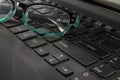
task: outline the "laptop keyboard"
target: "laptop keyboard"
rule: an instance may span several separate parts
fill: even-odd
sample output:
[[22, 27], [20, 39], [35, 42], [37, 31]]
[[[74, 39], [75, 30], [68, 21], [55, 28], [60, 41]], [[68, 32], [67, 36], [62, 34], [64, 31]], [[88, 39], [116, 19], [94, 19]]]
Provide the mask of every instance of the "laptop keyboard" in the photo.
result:
[[[37, 33], [30, 31], [18, 21], [17, 20], [13, 18], [10, 20], [2, 24], [4, 25], [14, 34], [30, 48], [34, 51], [41, 57], [45, 60], [44, 61], [53, 67], [54, 67], [55, 70], [66, 78], [66, 80], [120, 80], [120, 51], [119, 53], [120, 49], [120, 31], [116, 30], [109, 26], [105, 26], [105, 25], [98, 21], [93, 20], [93, 19], [81, 14], [80, 13], [81, 20], [81, 24], [80, 22], [79, 28], [70, 30], [70, 32], [63, 37], [51, 37], [43, 35], [38, 35]], [[31, 3], [44, 2], [43, 0], [26, 0], [26, 3]], [[80, 67], [76, 65], [81, 65], [81, 70], [83, 67], [83, 71], [81, 72], [76, 70], [75, 67]], [[46, 14], [51, 13], [50, 12], [43, 8], [41, 9], [42, 13]], [[75, 65], [72, 65], [72, 67], [69, 67], [68, 63], [69, 65], [72, 60]], [[50, 48], [54, 50], [54, 52], [51, 52]], [[46, 46], [49, 46], [50, 49], [46, 48]], [[47, 2], [51, 2], [48, 0], [47, 0]], [[60, 51], [59, 53], [57, 52]]]

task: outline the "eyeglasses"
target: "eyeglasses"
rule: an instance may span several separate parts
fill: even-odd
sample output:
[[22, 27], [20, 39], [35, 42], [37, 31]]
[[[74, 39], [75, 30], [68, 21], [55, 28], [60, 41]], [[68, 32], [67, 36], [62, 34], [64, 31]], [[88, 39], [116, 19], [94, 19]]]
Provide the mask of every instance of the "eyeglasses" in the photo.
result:
[[[27, 5], [23, 3], [18, 2], [13, 0], [0, 0], [0, 22], [4, 22], [8, 20], [16, 14], [18, 7], [21, 7], [23, 12], [22, 18], [24, 26], [31, 30], [39, 34], [42, 34], [52, 36], [62, 36], [67, 33], [70, 29], [72, 27], [73, 27], [77, 28], [79, 24], [80, 20], [79, 16], [77, 14], [73, 14], [72, 12], [67, 11], [67, 10], [62, 8], [62, 7], [49, 3], [45, 2], [41, 3], [38, 3]], [[17, 15], [19, 15], [18, 13]]]

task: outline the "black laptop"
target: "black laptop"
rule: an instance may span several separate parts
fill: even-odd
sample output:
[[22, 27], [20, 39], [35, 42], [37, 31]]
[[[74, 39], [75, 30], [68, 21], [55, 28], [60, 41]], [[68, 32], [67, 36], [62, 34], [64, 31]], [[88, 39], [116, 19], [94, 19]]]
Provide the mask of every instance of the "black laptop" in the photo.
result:
[[[17, 17], [22, 13], [18, 11], [14, 17], [3, 23], [0, 23], [0, 80], [120, 80], [120, 24], [120, 1], [118, 0], [95, 0], [91, 1], [83, 0], [51, 0], [53, 1], [45, 0], [25, 0], [21, 2], [26, 4], [40, 3], [44, 3], [48, 5], [53, 5], [62, 9], [68, 13], [72, 13], [73, 14], [69, 14], [71, 18], [71, 23], [74, 23], [75, 18], [77, 18], [75, 15], [79, 16], [80, 22], [79, 20], [79, 24], [71, 25], [73, 26], [77, 25], [76, 29], [72, 27], [66, 34], [60, 37], [55, 37], [47, 36], [43, 34], [39, 34], [35, 31], [29, 29], [22, 24], [22, 18]], [[52, 14], [49, 10], [53, 9], [55, 7], [47, 7], [43, 6], [42, 8], [41, 6], [39, 11], [43, 14], [48, 15], [55, 17], [57, 17], [58, 16]], [[55, 27], [53, 26], [55, 25], [47, 25], [48, 26], [51, 28]], [[56, 11], [57, 13], [61, 15], [62, 14]], [[47, 27], [46, 26], [46, 25], [42, 25], [43, 26]]]

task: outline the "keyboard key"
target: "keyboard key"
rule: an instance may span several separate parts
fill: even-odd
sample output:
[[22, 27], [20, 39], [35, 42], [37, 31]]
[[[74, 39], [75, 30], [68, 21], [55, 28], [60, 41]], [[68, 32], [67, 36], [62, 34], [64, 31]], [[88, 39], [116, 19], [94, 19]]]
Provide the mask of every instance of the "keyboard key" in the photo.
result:
[[104, 48], [112, 52], [114, 52], [120, 49], [120, 48], [117, 44], [117, 42], [109, 38], [106, 39], [105, 37], [102, 39], [95, 42], [97, 43]]
[[57, 53], [57, 54], [52, 55], [58, 59], [58, 60], [63, 61], [70, 59], [65, 55], [61, 53]]
[[37, 34], [31, 31], [26, 31], [28, 32], [24, 32], [17, 35], [21, 40], [24, 40], [32, 38], [37, 36]]
[[20, 25], [20, 22], [13, 18], [11, 18], [11, 19], [3, 23], [7, 28], [9, 28]]
[[92, 33], [98, 34], [104, 32], [104, 29], [101, 27], [97, 28], [96, 28], [92, 30]]
[[[116, 45], [116, 46], [119, 46], [120, 45], [120, 42], [119, 42], [120, 40], [119, 38], [116, 38], [114, 37], [114, 38], [106, 36], [103, 35], [102, 37], [103, 37], [103, 39], [104, 39], [112, 44]], [[115, 39], [114, 38], [115, 38]]]
[[61, 65], [56, 68], [61, 74], [65, 76], [69, 76], [69, 75], [73, 74], [73, 72], [68, 66], [64, 65]]
[[[44, 28], [38, 28], [38, 30], [45, 31], [46, 32], [50, 32], [50, 30], [46, 28], [42, 27]], [[44, 34], [39, 34], [42, 35]], [[42, 26], [43, 26], [43, 25], [42, 24]]]
[[101, 45], [109, 50], [114, 52], [115, 51], [119, 50], [120, 48], [120, 47], [113, 44], [107, 41], [103, 41], [105, 42], [101, 43]]
[[60, 37], [53, 37], [46, 35], [44, 37], [47, 41], [52, 42], [56, 41], [60, 39]]
[[118, 56], [113, 56], [109, 58], [109, 60], [108, 58], [106, 62], [115, 68], [120, 70], [120, 57]]
[[45, 0], [45, 2], [49, 3], [53, 1], [50, 0]]
[[82, 24], [86, 26], [84, 27], [88, 28], [92, 26], [93, 25], [92, 20], [91, 18], [86, 18], [82, 20], [84, 21], [80, 24]]
[[77, 33], [71, 32], [70, 33], [65, 35], [65, 38], [68, 40], [74, 40], [78, 38], [80, 36], [76, 34]]
[[23, 32], [28, 30], [25, 26], [21, 25], [21, 26], [10, 28], [10, 30], [14, 33], [18, 33]]
[[97, 21], [98, 22], [95, 22], [93, 26], [97, 28], [100, 28], [103, 24], [101, 22]]
[[94, 41], [100, 39], [101, 35], [99, 34], [93, 34], [85, 36], [85, 38], [91, 41]]
[[118, 30], [119, 31], [115, 31], [111, 32], [111, 34], [119, 38], [120, 38], [120, 31]]
[[[22, 0], [21, 2], [25, 4], [29, 4], [27, 3], [31, 4], [30, 3], [32, 4], [31, 0]], [[18, 0], [18, 1], [19, 1], [20, 0]]]
[[108, 80], [120, 80], [120, 72], [119, 72], [116, 74], [110, 79]]
[[59, 62], [55, 57], [51, 56], [47, 56], [46, 58], [45, 56], [45, 59], [49, 64], [54, 65], [59, 63]]
[[108, 33], [104, 34], [108, 37], [109, 37], [117, 41], [120, 41], [120, 38]]
[[35, 50], [36, 53], [37, 51], [38, 55], [43, 56], [50, 54], [49, 53], [47, 50], [41, 47], [40, 47], [36, 49]]
[[103, 63], [99, 63], [101, 64], [98, 64], [92, 68], [92, 72], [93, 71], [96, 73], [100, 76], [104, 78], [106, 78], [110, 76], [115, 73], [115, 69], [108, 65]]
[[114, 30], [113, 27], [109, 26], [104, 26], [104, 30], [107, 32], [110, 32]]
[[88, 29], [84, 28], [86, 27], [81, 28], [82, 26], [81, 24], [80, 28], [71, 30], [75, 33], [79, 34], [80, 35], [84, 34], [88, 32]]
[[93, 75], [89, 72], [85, 71], [87, 72], [84, 72], [81, 74], [71, 79], [72, 80], [100, 80], [100, 79]]
[[95, 45], [88, 41], [84, 39], [79, 39], [74, 42], [74, 43], [81, 47], [83, 47], [83, 48], [88, 50], [92, 52], [90, 53], [94, 55], [97, 57], [102, 59], [110, 55], [110, 53], [109, 53]]
[[37, 3], [41, 3], [45, 1], [42, 0], [35, 0], [30, 2]]
[[29, 47], [33, 48], [41, 46], [46, 44], [46, 40], [45, 42], [41, 37], [36, 37], [38, 38], [34, 38], [26, 41], [25, 42]]
[[46, 8], [41, 8], [43, 9], [38, 9], [38, 11], [42, 14], [51, 13], [51, 10], [50, 10]]
[[64, 40], [63, 41], [59, 41], [54, 43], [54, 47], [55, 46], [66, 53], [67, 54], [82, 64], [86, 66], [88, 66], [96, 62], [98, 60], [93, 56], [91, 55], [87, 52], [81, 48], [78, 47], [72, 43]]

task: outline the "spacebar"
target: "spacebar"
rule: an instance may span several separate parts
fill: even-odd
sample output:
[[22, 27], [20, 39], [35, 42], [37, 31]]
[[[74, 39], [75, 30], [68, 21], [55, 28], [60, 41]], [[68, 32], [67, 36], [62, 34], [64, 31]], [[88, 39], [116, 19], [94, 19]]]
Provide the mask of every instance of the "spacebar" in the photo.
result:
[[84, 66], [88, 66], [96, 62], [98, 60], [93, 56], [91, 55], [87, 52], [81, 48], [78, 47], [72, 43], [68, 41], [64, 40], [63, 41], [59, 41], [54, 43], [54, 47], [55, 46], [70, 56], [76, 60], [80, 63], [84, 65]]

